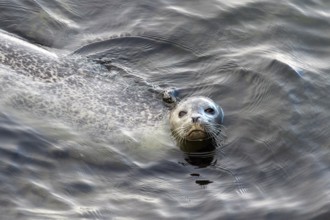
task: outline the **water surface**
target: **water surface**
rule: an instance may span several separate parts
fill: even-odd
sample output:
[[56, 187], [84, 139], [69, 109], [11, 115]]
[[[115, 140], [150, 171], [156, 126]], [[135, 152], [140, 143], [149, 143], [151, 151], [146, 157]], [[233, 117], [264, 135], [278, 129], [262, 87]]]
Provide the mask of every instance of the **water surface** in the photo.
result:
[[[265, 0], [207, 1], [103, 1], [99, 0], [27, 1], [4, 1], [0, 2], [1, 34], [21, 39], [15, 47], [24, 49], [24, 42], [46, 50], [59, 59], [59, 65], [66, 63], [65, 79], [49, 84], [29, 76], [34, 73], [4, 63], [0, 63], [0, 147], [1, 215], [5, 219], [324, 219], [330, 218], [330, 149], [329, 102], [327, 98], [330, 88], [329, 70], [330, 42], [330, 4], [326, 1], [269, 1]], [[166, 121], [168, 111], [153, 88], [178, 87], [181, 96], [206, 95], [215, 100], [225, 110], [226, 141], [210, 160], [194, 163], [183, 154], [172, 139]], [[111, 67], [98, 64], [104, 62], [111, 63]], [[36, 62], [43, 69], [46, 63]]]

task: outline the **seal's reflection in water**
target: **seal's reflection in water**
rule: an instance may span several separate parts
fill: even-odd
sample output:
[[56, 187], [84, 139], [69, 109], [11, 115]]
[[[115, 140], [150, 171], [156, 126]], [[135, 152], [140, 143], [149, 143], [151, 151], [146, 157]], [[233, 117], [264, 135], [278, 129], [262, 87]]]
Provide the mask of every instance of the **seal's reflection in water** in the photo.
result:
[[[183, 153], [183, 156], [186, 163], [195, 167], [196, 170], [205, 168], [210, 167], [216, 167], [217, 161], [217, 154], [218, 152], [216, 140], [210, 138], [210, 139], [199, 141], [189, 141], [187, 140], [177, 144]], [[209, 184], [213, 183], [214, 180], [203, 177], [203, 175], [198, 172], [194, 172], [190, 174], [195, 180], [196, 184], [203, 188]], [[229, 173], [228, 171], [221, 168], [221, 172]]]
[[179, 146], [184, 155], [185, 161], [192, 165], [201, 168], [216, 164], [215, 154], [216, 156], [216, 144], [214, 139], [206, 139], [208, 140], [198, 141], [190, 141], [186, 140], [180, 143]]
[[[214, 171], [215, 169], [219, 176], [220, 175], [226, 176], [230, 178], [232, 182], [232, 186], [236, 188], [240, 192], [244, 192], [245, 187], [240, 178], [236, 173], [227, 168], [223, 167], [219, 164], [217, 164], [218, 160], [218, 156], [222, 154], [222, 150], [218, 148], [220, 148], [219, 143], [217, 139], [210, 138], [210, 139], [199, 141], [186, 141], [177, 143], [183, 153], [185, 162], [195, 167], [196, 170], [210, 167]], [[194, 172], [190, 174], [195, 180], [195, 183], [203, 188], [217, 180], [210, 178], [212, 179], [204, 178], [206, 177], [198, 172]], [[187, 165], [186, 163], [181, 165]]]

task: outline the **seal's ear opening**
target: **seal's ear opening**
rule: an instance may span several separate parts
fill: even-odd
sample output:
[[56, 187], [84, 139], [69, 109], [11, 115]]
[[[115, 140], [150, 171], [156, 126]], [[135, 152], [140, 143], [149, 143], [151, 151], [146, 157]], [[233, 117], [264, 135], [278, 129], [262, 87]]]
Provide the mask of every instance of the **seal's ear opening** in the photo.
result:
[[178, 91], [175, 89], [167, 89], [169, 90], [164, 90], [162, 93], [162, 98], [165, 105], [171, 109], [175, 108], [175, 107], [177, 104], [179, 100], [178, 99]]

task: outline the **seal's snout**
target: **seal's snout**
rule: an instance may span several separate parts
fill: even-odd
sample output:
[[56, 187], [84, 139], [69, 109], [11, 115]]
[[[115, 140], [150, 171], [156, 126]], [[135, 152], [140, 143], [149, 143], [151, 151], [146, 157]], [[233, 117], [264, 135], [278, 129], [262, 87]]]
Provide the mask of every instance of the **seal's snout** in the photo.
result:
[[199, 141], [203, 140], [207, 138], [207, 135], [204, 129], [200, 128], [192, 128], [188, 133], [188, 135], [186, 137], [187, 140], [194, 141]]

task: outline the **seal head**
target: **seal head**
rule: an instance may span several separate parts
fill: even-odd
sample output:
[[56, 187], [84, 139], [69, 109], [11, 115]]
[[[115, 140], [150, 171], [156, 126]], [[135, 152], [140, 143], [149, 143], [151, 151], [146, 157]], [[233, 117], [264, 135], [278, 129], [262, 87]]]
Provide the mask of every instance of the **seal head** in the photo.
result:
[[170, 113], [170, 125], [172, 133], [176, 140], [180, 143], [187, 141], [192, 142], [200, 141], [204, 141], [210, 139], [217, 139], [217, 137], [221, 131], [221, 127], [223, 122], [224, 114], [222, 108], [219, 106], [212, 100], [206, 97], [200, 96], [195, 97], [190, 97], [185, 99], [181, 101], [174, 107]]

